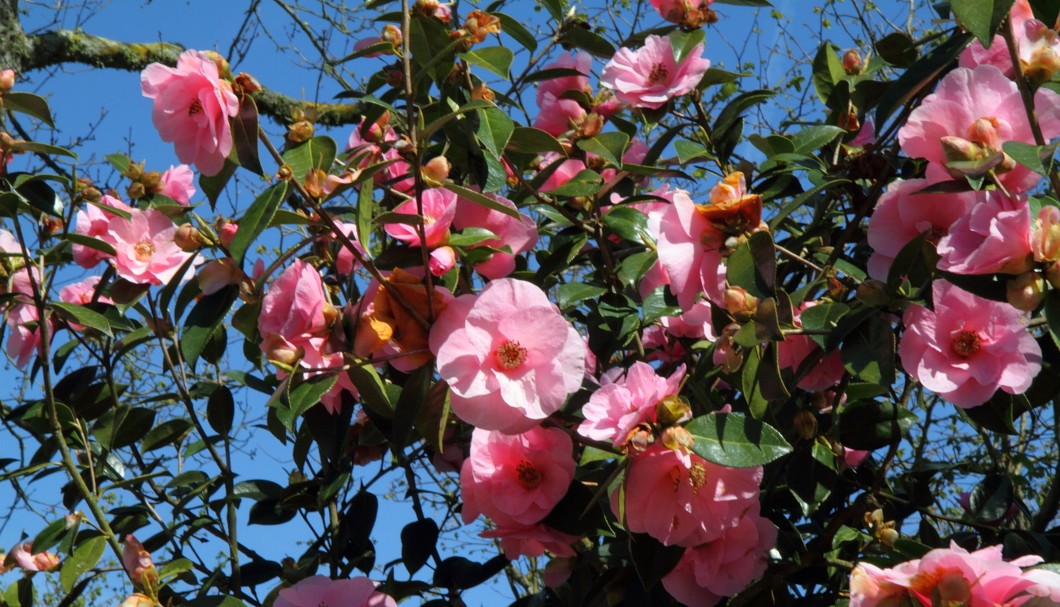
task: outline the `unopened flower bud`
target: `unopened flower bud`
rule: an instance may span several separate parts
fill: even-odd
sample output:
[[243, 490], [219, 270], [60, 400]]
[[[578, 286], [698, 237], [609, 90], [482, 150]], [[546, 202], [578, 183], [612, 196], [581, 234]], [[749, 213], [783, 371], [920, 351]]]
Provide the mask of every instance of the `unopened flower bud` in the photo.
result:
[[134, 536], [130, 534], [125, 537], [122, 559], [123, 566], [133, 583], [150, 590], [158, 587], [159, 575], [150, 554]]
[[237, 90], [245, 94], [252, 94], [261, 91], [263, 88], [256, 78], [244, 72], [240, 72], [236, 77], [234, 81]]
[[445, 182], [449, 175], [451, 169], [451, 165], [447, 158], [443, 156], [436, 156], [427, 162], [421, 169], [422, 176], [427, 185], [434, 187], [439, 187]]
[[801, 410], [796, 413], [793, 419], [793, 426], [797, 434], [802, 438], [808, 440], [812, 439], [817, 434], [817, 421], [816, 417], [811, 411], [805, 410]]
[[692, 411], [690, 405], [683, 399], [676, 395], [669, 395], [660, 400], [656, 405], [656, 418], [659, 424], [663, 426], [670, 426], [682, 423], [692, 418]]
[[1042, 262], [1054, 262], [1060, 259], [1060, 208], [1049, 205], [1042, 207], [1036, 220], [1032, 235], [1031, 243], [1035, 261]]
[[442, 246], [431, 251], [429, 259], [429, 269], [432, 275], [438, 277], [445, 275], [455, 267], [456, 263], [456, 257], [454, 249], [448, 246]]
[[878, 538], [881, 543], [889, 547], [893, 547], [895, 543], [900, 537], [900, 535], [897, 530], [892, 527], [885, 527], [879, 531]]
[[87, 201], [97, 203], [101, 201], [103, 195], [101, 191], [94, 187], [90, 186], [81, 190], [80, 194], [83, 199]]
[[157, 601], [141, 593], [134, 593], [128, 597], [121, 603], [120, 607], [159, 607], [160, 605]]
[[887, 291], [887, 286], [884, 282], [874, 279], [868, 279], [857, 287], [856, 294], [857, 299], [868, 306], [875, 307], [880, 307], [888, 304], [891, 299], [890, 295]]
[[392, 24], [388, 24], [382, 29], [381, 38], [384, 41], [389, 42], [396, 48], [401, 46], [403, 42], [403, 36], [400, 28]]
[[1029, 312], [1034, 311], [1041, 303], [1045, 295], [1044, 291], [1045, 287], [1044, 281], [1040, 278], [1036, 272], [1029, 271], [1009, 280], [1007, 284], [1007, 301], [1014, 307], [1022, 311]]
[[16, 73], [11, 69], [7, 69], [0, 71], [0, 94], [7, 92], [13, 89], [16, 81]]
[[856, 75], [861, 73], [864, 67], [864, 62], [857, 50], [852, 49], [846, 51], [842, 57], [842, 66], [847, 75]]
[[239, 227], [236, 222], [223, 220], [217, 227], [218, 238], [221, 244], [225, 247], [230, 247], [233, 239]]
[[174, 234], [174, 243], [185, 252], [194, 253], [203, 247], [207, 242], [199, 230], [190, 224], [185, 224], [178, 227]]
[[305, 120], [293, 123], [289, 126], [286, 136], [289, 141], [296, 144], [305, 142], [312, 138], [315, 132], [315, 128], [313, 124]]
[[307, 194], [314, 198], [322, 198], [325, 194], [325, 187], [327, 175], [322, 169], [310, 169], [307, 173], [303, 186]]
[[61, 232], [64, 228], [65, 224], [62, 218], [46, 216], [42, 220], [42, 225], [45, 231], [48, 235], [53, 236]]
[[141, 163], [131, 162], [123, 175], [133, 181], [138, 181], [143, 177], [145, 166]]
[[594, 105], [592, 112], [604, 118], [609, 118], [621, 108], [621, 104], [615, 97], [611, 96]]
[[144, 197], [147, 193], [143, 183], [136, 181], [127, 188], [127, 197], [132, 200], [137, 200]]
[[261, 345], [262, 350], [269, 361], [293, 368], [304, 355], [304, 348], [294, 346], [277, 334], [271, 334], [266, 336]]
[[584, 117], [578, 125], [575, 135], [576, 138], [587, 139], [592, 138], [599, 134], [602, 130], [604, 125], [604, 118], [594, 112], [590, 112]]
[[741, 287], [736, 286], [726, 288], [723, 294], [723, 306], [735, 319], [741, 322], [745, 322], [753, 318], [757, 310], [759, 302], [757, 298], [749, 293]]
[[1054, 288], [1060, 289], [1060, 263], [1056, 262], [1050, 264], [1045, 271], [1045, 280]]
[[[395, 89], [400, 89], [404, 82], [404, 74], [402, 70], [399, 66], [393, 65], [383, 69], [383, 72], [388, 85]], [[471, 49], [469, 44], [466, 49], [461, 49], [465, 51]], [[462, 36], [453, 36], [451, 32], [451, 37], [458, 38]]]
[[844, 113], [840, 113], [837, 119], [837, 126], [845, 130], [852, 132], [858, 131], [861, 128], [861, 124], [857, 116], [856, 112], [849, 111]]
[[1050, 47], [1040, 47], [1033, 52], [1031, 58], [1023, 68], [1025, 76], [1035, 85], [1050, 81], [1057, 72], [1060, 71], [1060, 57], [1054, 49]]
[[670, 426], [663, 430], [660, 437], [662, 443], [665, 447], [678, 452], [686, 453], [690, 452], [695, 440], [692, 434], [687, 431], [684, 427], [678, 426]]
[[147, 194], [153, 194], [159, 192], [162, 188], [162, 175], [157, 171], [148, 171], [143, 174], [140, 180]]

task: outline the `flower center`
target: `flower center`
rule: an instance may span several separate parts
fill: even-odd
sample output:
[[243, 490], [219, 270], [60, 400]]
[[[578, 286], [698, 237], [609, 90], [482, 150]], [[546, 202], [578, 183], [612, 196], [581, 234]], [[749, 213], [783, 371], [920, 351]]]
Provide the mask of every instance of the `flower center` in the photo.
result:
[[668, 68], [662, 63], [655, 63], [650, 71], [648, 79], [651, 84], [657, 84], [668, 79]]
[[200, 113], [203, 111], [203, 107], [201, 101], [197, 98], [192, 101], [192, 102], [188, 109], [188, 116], [190, 117]]
[[707, 473], [704, 465], [699, 462], [694, 462], [689, 471], [689, 481], [693, 488], [693, 493], [697, 493], [706, 483], [707, 477]]
[[136, 259], [141, 262], [146, 262], [150, 261], [153, 255], [157, 250], [151, 241], [145, 239], [136, 243], [134, 247], [134, 251]]
[[978, 352], [981, 348], [981, 339], [977, 332], [967, 330], [961, 330], [955, 337], [952, 342], [951, 346], [952, 352], [962, 358], [966, 358], [971, 356]]
[[519, 344], [519, 342], [514, 340], [510, 340], [503, 343], [496, 351], [496, 356], [501, 367], [506, 370], [512, 370], [518, 368], [526, 361], [527, 355], [527, 350]]
[[429, 214], [424, 213], [423, 217], [423, 221], [424, 225], [432, 225], [437, 222], [437, 218]]
[[926, 240], [931, 243], [937, 245], [942, 238], [948, 234], [948, 227], [936, 226], [933, 225], [926, 233]]
[[519, 482], [525, 489], [533, 489], [539, 486], [543, 480], [543, 475], [531, 462], [524, 460], [517, 463], [516, 470]]

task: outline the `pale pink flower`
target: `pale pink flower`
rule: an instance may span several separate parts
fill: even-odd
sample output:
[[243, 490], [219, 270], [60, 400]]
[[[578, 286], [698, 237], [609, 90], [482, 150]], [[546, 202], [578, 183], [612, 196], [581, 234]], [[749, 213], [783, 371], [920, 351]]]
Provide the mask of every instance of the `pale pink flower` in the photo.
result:
[[233, 258], [224, 258], [222, 259], [209, 261], [200, 268], [196, 276], [203, 295], [210, 295], [219, 291], [227, 286], [239, 284], [247, 277]]
[[480, 537], [500, 540], [500, 544], [506, 558], [513, 560], [521, 556], [534, 557], [543, 556], [546, 552], [557, 557], [572, 557], [577, 554], [571, 546], [581, 538], [561, 532], [543, 524], [533, 525], [522, 525], [500, 526], [480, 533]]
[[33, 300], [33, 288], [30, 271], [39, 288], [41, 288], [40, 275], [35, 266], [21, 268], [12, 274], [7, 292], [20, 294], [11, 301], [11, 306], [5, 315], [9, 332], [6, 345], [7, 355], [14, 360], [17, 367], [23, 368], [38, 350], [41, 342], [41, 332], [38, 309]]
[[660, 377], [649, 364], [637, 361], [629, 369], [624, 376], [603, 385], [593, 393], [589, 400], [581, 409], [586, 420], [578, 426], [578, 433], [591, 439], [599, 441], [611, 441], [618, 448], [626, 443], [630, 434], [640, 423], [657, 420], [656, 405], [666, 397], [676, 395], [684, 375], [683, 364], [667, 378]]
[[673, 98], [687, 94], [696, 87], [711, 63], [702, 57], [703, 44], [696, 45], [679, 63], [675, 62], [673, 50], [669, 38], [651, 35], [646, 39], [642, 48], [636, 51], [621, 47], [603, 70], [600, 84], [613, 90], [617, 99], [627, 105], [652, 109], [659, 108]]
[[318, 574], [301, 580], [292, 586], [280, 590], [272, 607], [396, 607], [397, 603], [392, 597], [376, 590], [378, 584], [364, 577], [334, 580]]
[[[432, 248], [444, 245], [448, 240], [449, 235], [448, 231], [455, 215], [457, 202], [456, 194], [444, 188], [431, 188], [423, 191], [420, 198], [422, 206], [424, 229], [427, 247]], [[415, 246], [421, 246], [418, 228], [414, 225], [403, 223], [388, 223], [384, 225], [385, 231], [394, 238]], [[413, 199], [403, 202], [394, 209], [395, 214], [418, 215], [417, 201]]]
[[867, 117], [854, 138], [846, 144], [852, 147], [863, 147], [876, 142], [877, 136], [873, 119], [871, 117]]
[[911, 577], [915, 575], [919, 561], [912, 561], [900, 564], [892, 569], [882, 569], [870, 563], [860, 563], [851, 571], [850, 584], [850, 607], [875, 607], [885, 605], [899, 605], [912, 604], [910, 594], [906, 585]]
[[143, 584], [145, 575], [154, 585], [158, 583], [158, 572], [153, 562], [152, 556], [132, 534], [128, 534], [125, 538], [122, 556], [122, 563], [125, 570], [134, 584]]
[[886, 282], [893, 261], [905, 246], [924, 233], [928, 241], [935, 244], [948, 233], [955, 222], [966, 215], [976, 202], [978, 196], [973, 192], [951, 193], [917, 193], [930, 185], [926, 179], [896, 180], [880, 198], [870, 220], [868, 230], [868, 242], [874, 251], [868, 262], [869, 276]]
[[239, 102], [228, 83], [220, 78], [217, 63], [205, 52], [187, 50], [178, 57], [176, 69], [157, 63], [152, 63], [140, 74], [143, 95], [154, 100], [152, 119], [163, 141], [172, 142], [182, 163], [195, 164], [204, 175], [211, 176], [219, 173], [234, 144], [229, 119], [238, 113]]
[[[96, 297], [96, 291], [101, 278], [100, 276], [90, 276], [78, 282], [73, 283], [63, 287], [60, 291], [60, 301], [67, 303], [82, 305], [91, 304], [94, 300], [103, 303], [112, 304], [113, 300], [110, 297], [103, 295]], [[69, 322], [69, 328], [75, 331], [80, 331], [84, 329], [82, 325], [73, 322]]]
[[939, 240], [937, 250], [940, 256], [938, 264], [939, 269], [959, 274], [979, 274], [1000, 273], [1019, 274], [1030, 269], [1032, 256], [1030, 215], [1027, 199], [1023, 196], [1010, 197], [996, 191], [978, 192], [978, 202], [952, 225], [948, 233]]
[[473, 431], [469, 457], [463, 463], [460, 474], [461, 490], [463, 501], [462, 518], [467, 525], [480, 515], [485, 515], [501, 526], [524, 526], [536, 524], [546, 517], [566, 493], [574, 475], [573, 442], [569, 435], [561, 429], [537, 426], [521, 434], [506, 434], [477, 428]]
[[[336, 256], [335, 267], [336, 271], [340, 274], [346, 276], [350, 275], [359, 265], [353, 252], [333, 235], [329, 239], [334, 239], [337, 243], [338, 251]], [[360, 243], [358, 231], [355, 224], [346, 222], [336, 219], [335, 224], [343, 234], [351, 240], [355, 248], [362, 257], [367, 256], [362, 244]]]
[[1026, 315], [1007, 304], [979, 298], [941, 280], [936, 280], [933, 285], [934, 311], [918, 305], [909, 305], [902, 319], [906, 328], [899, 345], [899, 352], [903, 368], [926, 387], [959, 407], [970, 408], [986, 402], [998, 388], [1013, 395], [1025, 392], [1041, 368], [1041, 349], [1026, 329]]
[[171, 282], [185, 263], [196, 255], [182, 250], [173, 239], [177, 228], [170, 218], [155, 209], [140, 210], [132, 208], [130, 218], [112, 217], [103, 239], [115, 248], [116, 253], [113, 259], [115, 270], [119, 276], [135, 284], [163, 285]]
[[539, 107], [543, 106], [543, 100], [548, 94], [557, 99], [569, 91], [591, 92], [588, 77], [591, 71], [593, 61], [591, 55], [584, 51], [579, 51], [573, 54], [563, 54], [555, 61], [543, 67], [542, 70], [563, 69], [577, 71], [581, 75], [567, 75], [541, 81], [538, 85], [536, 97]]
[[0, 253], [22, 256], [22, 249], [15, 235], [8, 231], [0, 228]]
[[[129, 214], [132, 209], [122, 201], [109, 195], [104, 195], [98, 204], [87, 203], [75, 216], [75, 233], [107, 242], [110, 222], [115, 219], [122, 219], [117, 215], [106, 211], [105, 207], [114, 208]], [[100, 262], [112, 256], [91, 247], [75, 243], [72, 247], [73, 260], [79, 265], [87, 269], [92, 268]]]
[[718, 539], [726, 529], [735, 526], [749, 509], [757, 508], [759, 487], [762, 477], [762, 467], [730, 468], [709, 462], [694, 454], [680, 454], [657, 443], [632, 457], [623, 487], [612, 492], [610, 501], [613, 513], [624, 512], [626, 526], [631, 532], [648, 534], [666, 545], [694, 546]]
[[172, 199], [184, 206], [189, 205], [191, 199], [197, 192], [194, 182], [194, 173], [187, 164], [182, 164], [171, 167], [161, 175], [161, 187], [159, 193]]
[[[980, 65], [993, 65], [997, 67], [1009, 78], [1014, 78], [1015, 74], [1008, 48], [1004, 38], [1001, 34], [996, 34], [993, 38], [990, 48], [986, 49], [979, 40], [974, 40], [961, 54], [959, 60], [959, 66], [965, 68], [974, 68]], [[1035, 33], [1036, 27], [1030, 22], [1042, 23], [1034, 19], [1033, 12], [1028, 0], [1016, 0], [1010, 11], [1010, 22], [1021, 60], [1027, 62], [1039, 37], [1030, 37]]]
[[465, 295], [455, 299], [435, 321], [430, 334], [430, 349], [436, 355], [439, 374], [450, 385], [452, 409], [461, 419], [479, 428], [515, 433], [527, 430], [559, 409], [568, 397], [581, 386], [585, 365], [585, 342], [540, 289], [531, 283], [510, 279], [499, 279], [489, 283], [479, 295]]
[[760, 516], [756, 508], [751, 508], [734, 527], [725, 530], [722, 536], [716, 540], [687, 549], [673, 570], [662, 578], [663, 586], [671, 596], [689, 607], [711, 607], [719, 602], [723, 597], [736, 595], [766, 571], [768, 551], [776, 544], [777, 530], [769, 520]]
[[48, 552], [34, 553], [32, 550], [32, 542], [26, 542], [16, 546], [11, 552], [12, 555], [19, 567], [28, 572], [51, 571], [57, 569], [60, 563], [58, 555]]
[[[578, 159], [567, 159], [555, 152], [549, 152], [542, 155], [540, 164], [542, 172], [552, 171], [538, 189], [541, 192], [549, 192], [556, 189], [565, 184], [582, 171], [587, 168], [584, 162]], [[556, 166], [554, 170], [550, 167]]]
[[302, 354], [315, 350], [319, 352], [323, 347], [324, 340], [331, 332], [331, 326], [338, 316], [338, 312], [327, 299], [319, 272], [314, 267], [297, 258], [285, 271], [270, 284], [264, 296], [258, 322], [258, 328], [263, 340], [261, 347], [267, 356], [273, 359], [277, 346], [303, 350]]
[[[506, 246], [512, 252], [496, 251], [487, 259], [475, 264], [474, 269], [483, 276], [490, 279], [497, 279], [509, 275], [515, 268], [515, 255], [520, 255], [532, 249], [538, 240], [537, 224], [528, 216], [521, 214], [518, 219], [463, 198], [459, 198], [453, 224], [456, 229], [461, 230], [471, 227], [487, 229], [497, 236], [480, 242], [468, 248], [490, 247], [499, 249]], [[491, 194], [484, 194], [489, 198], [510, 209], [516, 209], [515, 204], [508, 199]]]
[[544, 96], [539, 96], [539, 110], [533, 126], [554, 136], [558, 137], [569, 131], [583, 121], [589, 112], [576, 100], [568, 98], [561, 98], [547, 92]]
[[649, 215], [649, 229], [657, 239], [659, 262], [665, 270], [668, 277], [671, 291], [677, 297], [678, 303], [683, 310], [690, 310], [702, 292], [710, 301], [721, 302], [726, 278], [720, 250], [717, 246], [708, 246], [703, 242], [723, 240], [723, 236], [713, 227], [703, 213], [697, 211], [697, 207], [686, 191], [677, 189], [672, 192], [672, 204]]
[[[835, 350], [826, 354], [820, 354], [822, 349], [809, 335], [787, 335], [777, 346], [777, 354], [778, 364], [781, 369], [790, 369], [797, 373], [806, 359], [812, 356], [815, 362], [799, 381], [797, 385], [801, 389], [814, 392], [824, 390], [838, 383], [843, 378], [844, 370], [839, 351]], [[796, 327], [801, 327], [801, 313], [818, 302], [805, 302], [800, 306], [793, 319]]]
[[[954, 161], [967, 159], [972, 160], [992, 157], [1001, 158], [1003, 143], [1011, 140], [1033, 144], [1034, 140], [1018, 87], [993, 65], [982, 65], [973, 69], [958, 68], [945, 75], [934, 93], [926, 97], [920, 106], [915, 109], [899, 132], [899, 140], [903, 151], [912, 158], [926, 158], [929, 162], [925, 176], [933, 182], [962, 176], [961, 168]], [[1035, 105], [1044, 137], [1048, 140], [1060, 133], [1060, 95], [1042, 87], [1035, 95]], [[1040, 176], [1005, 156], [994, 169], [1000, 182], [1011, 192], [1025, 192], [1039, 183]]]

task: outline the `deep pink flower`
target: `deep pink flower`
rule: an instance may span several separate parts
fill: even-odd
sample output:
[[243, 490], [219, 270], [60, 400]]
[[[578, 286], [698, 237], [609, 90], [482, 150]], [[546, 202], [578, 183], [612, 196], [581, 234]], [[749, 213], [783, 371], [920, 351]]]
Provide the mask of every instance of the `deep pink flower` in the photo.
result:
[[558, 97], [548, 92], [542, 98], [539, 94], [539, 110], [533, 126], [554, 136], [558, 137], [571, 130], [583, 121], [588, 113], [577, 100]]
[[968, 408], [983, 404], [998, 388], [1013, 395], [1025, 392], [1041, 368], [1041, 349], [1026, 329], [1026, 315], [1007, 304], [979, 298], [941, 280], [935, 280], [933, 287], [934, 311], [918, 305], [910, 305], [902, 318], [906, 329], [900, 341], [899, 352], [903, 367], [926, 387], [960, 407]]
[[[1017, 86], [993, 65], [982, 65], [973, 69], [957, 68], [943, 78], [935, 92], [925, 98], [921, 105], [912, 112], [905, 125], [899, 131], [899, 140], [903, 151], [911, 157], [929, 160], [926, 177], [933, 182], [962, 176], [962, 170], [957, 161], [982, 159], [1002, 154], [1002, 144], [1008, 141], [1035, 142]], [[1035, 105], [1044, 137], [1048, 140], [1060, 133], [1060, 95], [1042, 87], [1035, 95]], [[1011, 192], [1025, 192], [1037, 184], [1041, 176], [1006, 157], [994, 169], [1001, 183]]]
[[377, 584], [364, 577], [358, 577], [351, 579], [333, 580], [324, 576], [316, 575], [304, 579], [288, 588], [281, 589], [272, 607], [396, 607], [397, 603], [392, 597], [376, 590]]
[[715, 0], [650, 0], [653, 6], [665, 20], [691, 28], [698, 27], [708, 22], [708, 15], [709, 7]]
[[454, 249], [448, 246], [442, 246], [431, 251], [429, 257], [429, 270], [432, 275], [436, 277], [440, 277], [446, 274], [456, 266], [456, 257]]
[[680, 454], [657, 443], [648, 449], [632, 457], [623, 487], [611, 493], [611, 508], [614, 513], [624, 512], [626, 526], [631, 532], [648, 534], [666, 545], [694, 546], [718, 539], [726, 529], [735, 526], [749, 509], [757, 508], [759, 487], [762, 477], [762, 467], [735, 469], [711, 463], [694, 454]]
[[[808, 335], [787, 335], [777, 346], [777, 354], [778, 364], [781, 369], [791, 369], [796, 373], [807, 358], [813, 355], [816, 361], [808, 372], [804, 374], [797, 384], [799, 388], [813, 392], [821, 391], [836, 385], [842, 378], [845, 370], [838, 349], [820, 356], [821, 347]], [[801, 313], [818, 302], [804, 302], [794, 316], [795, 327], [801, 327]]]
[[182, 164], [171, 167], [161, 175], [161, 188], [159, 193], [172, 199], [184, 206], [189, 205], [191, 199], [197, 192], [194, 182], [194, 173], [188, 165]]
[[718, 245], [703, 243], [723, 240], [722, 236], [711, 225], [703, 213], [697, 211], [697, 206], [685, 190], [674, 190], [672, 194], [672, 204], [660, 211], [653, 212], [649, 217], [649, 228], [658, 241], [659, 262], [666, 271], [671, 289], [683, 310], [691, 310], [701, 293], [705, 293], [709, 300], [721, 303], [725, 282], [725, 268]]
[[612, 441], [617, 448], [624, 445], [633, 429], [642, 422], [656, 421], [656, 405], [666, 397], [676, 395], [684, 375], [684, 366], [680, 367], [667, 378], [660, 377], [649, 364], [637, 361], [629, 369], [625, 375], [610, 383], [605, 384], [595, 391], [581, 410], [586, 420], [577, 427], [579, 434], [598, 441]]
[[[106, 210], [106, 207], [114, 208], [129, 214], [132, 209], [126, 204], [118, 199], [108, 195], [104, 195], [98, 204], [87, 203], [75, 216], [75, 232], [81, 235], [107, 241], [110, 221], [122, 218]], [[74, 243], [72, 247], [73, 260], [79, 265], [87, 269], [91, 268], [111, 256], [99, 250], [88, 246]]]
[[1032, 257], [1030, 216], [1027, 199], [1023, 196], [1008, 197], [998, 191], [985, 191], [978, 194], [978, 202], [952, 225], [949, 231], [938, 243], [939, 269], [960, 274], [987, 274], [996, 272], [1017, 274], [1030, 270]]
[[277, 348], [289, 348], [301, 351], [301, 355], [313, 350], [320, 351], [326, 338], [331, 332], [331, 326], [338, 316], [338, 312], [327, 299], [319, 272], [314, 267], [297, 258], [285, 271], [270, 284], [264, 296], [258, 322], [258, 328], [263, 340], [261, 347], [268, 358], [290, 363], [294, 362], [277, 353]]
[[462, 516], [465, 523], [470, 523], [481, 514], [487, 516], [500, 526], [525, 526], [537, 524], [546, 516], [566, 493], [574, 474], [573, 443], [569, 435], [559, 428], [547, 428], [538, 426], [520, 434], [511, 435], [477, 428], [473, 431], [469, 457], [463, 463], [460, 476], [463, 503]]
[[[457, 198], [456, 194], [444, 188], [431, 188], [423, 191], [421, 196], [426, 247], [432, 248], [444, 245], [448, 240], [448, 231], [453, 221], [456, 212]], [[420, 237], [417, 227], [410, 224], [400, 223], [389, 223], [384, 226], [385, 231], [393, 237], [414, 246], [420, 246]], [[404, 201], [394, 209], [395, 214], [418, 215], [418, 207], [415, 199]]]
[[[508, 247], [511, 252], [497, 251], [485, 260], [475, 264], [474, 269], [483, 276], [492, 280], [508, 276], [515, 268], [515, 256], [531, 250], [538, 240], [537, 226], [533, 219], [523, 214], [517, 219], [509, 215], [460, 197], [457, 202], [457, 211], [453, 223], [455, 228], [461, 230], [471, 227], [487, 229], [497, 236], [478, 243], [469, 248], [488, 247], [497, 248]], [[485, 194], [489, 198], [510, 209], [516, 209], [515, 204], [508, 199], [491, 194]]]
[[559, 409], [569, 395], [580, 387], [585, 369], [585, 342], [540, 289], [531, 283], [510, 279], [499, 279], [489, 283], [479, 295], [465, 295], [455, 299], [435, 321], [430, 334], [430, 348], [437, 358], [439, 374], [450, 385], [452, 410], [465, 421], [482, 429], [515, 433], [527, 430]]
[[929, 185], [927, 179], [896, 180], [880, 198], [874, 211], [868, 227], [868, 242], [874, 251], [868, 262], [869, 275], [876, 279], [886, 281], [892, 263], [902, 249], [910, 242], [922, 234], [927, 234], [926, 239], [935, 244], [950, 231], [952, 225], [973, 207], [978, 196], [973, 192], [947, 194], [917, 193]]
[[702, 57], [703, 44], [696, 45], [679, 63], [674, 61], [674, 54], [669, 38], [651, 35], [646, 39], [642, 48], [636, 51], [621, 47], [604, 68], [601, 77], [601, 84], [613, 90], [617, 99], [627, 105], [654, 109], [660, 107], [673, 98], [687, 94], [699, 83], [711, 63]]
[[160, 285], [169, 283], [185, 263], [196, 255], [182, 250], [173, 239], [177, 228], [170, 218], [156, 209], [131, 209], [131, 218], [111, 217], [106, 235], [102, 238], [115, 248], [116, 253], [113, 259], [115, 269], [118, 275], [132, 283], [139, 284]]
[[174, 144], [178, 158], [185, 164], [195, 164], [204, 175], [211, 176], [220, 172], [233, 144], [229, 118], [238, 114], [239, 102], [228, 83], [220, 78], [217, 63], [206, 53], [189, 49], [180, 55], [175, 69], [155, 62], [149, 66], [140, 74], [143, 95], [154, 100], [152, 119], [163, 140]]
[[662, 579], [663, 586], [671, 596], [689, 607], [711, 607], [719, 602], [722, 597], [736, 595], [764, 573], [767, 566], [767, 553], [776, 543], [777, 530], [769, 520], [758, 515], [757, 508], [751, 508], [734, 527], [725, 530], [721, 537], [713, 541], [687, 549], [675, 568]]

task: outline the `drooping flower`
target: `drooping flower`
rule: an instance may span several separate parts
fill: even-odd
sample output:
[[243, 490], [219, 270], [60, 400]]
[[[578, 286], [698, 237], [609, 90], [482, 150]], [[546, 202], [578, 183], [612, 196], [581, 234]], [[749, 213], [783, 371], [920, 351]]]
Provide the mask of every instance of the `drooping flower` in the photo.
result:
[[396, 607], [397, 603], [392, 597], [376, 590], [377, 584], [364, 577], [335, 580], [319, 575], [303, 579], [291, 587], [280, 590], [274, 603], [274, 607]]
[[962, 290], [941, 280], [936, 280], [933, 285], [934, 311], [918, 305], [909, 305], [902, 319], [906, 328], [899, 345], [899, 353], [903, 367], [926, 387], [960, 407], [971, 408], [986, 402], [998, 388], [1013, 395], [1025, 392], [1041, 368], [1041, 349], [1026, 329], [1026, 316], [1007, 304], [983, 299]]
[[[1033, 143], [1034, 139], [1017, 85], [993, 65], [981, 65], [973, 69], [958, 68], [945, 75], [934, 93], [926, 97], [921, 105], [915, 109], [899, 132], [899, 140], [903, 151], [911, 157], [928, 159], [926, 177], [932, 181], [985, 174], [986, 169], [993, 170], [1009, 193], [1024, 192], [1034, 187], [1040, 178], [1035, 172], [1016, 163], [1003, 152], [1002, 144], [1009, 141]], [[1047, 140], [1060, 134], [1060, 96], [1048, 89], [1040, 88], [1034, 98], [1042, 133]]]
[[[423, 191], [420, 198], [422, 207], [424, 230], [427, 247], [432, 248], [444, 245], [448, 240], [448, 231], [453, 221], [456, 212], [457, 200], [456, 194], [445, 188], [430, 188]], [[385, 231], [393, 237], [414, 246], [421, 246], [421, 240], [417, 227], [407, 223], [387, 223], [384, 227]], [[415, 199], [405, 201], [394, 209], [395, 213], [407, 215], [418, 215], [419, 208]]]
[[428, 346], [429, 332], [420, 322], [398, 299], [398, 295], [424, 319], [430, 319], [432, 312], [436, 319], [448, 308], [454, 296], [447, 290], [439, 285], [429, 289], [419, 276], [396, 267], [386, 278], [389, 287], [383, 289], [374, 281], [369, 285], [357, 311], [357, 328], [354, 350], [359, 356], [370, 356], [383, 355], [397, 370], [409, 372], [430, 361], [432, 356]]
[[465, 523], [472, 523], [480, 514], [487, 516], [500, 526], [527, 526], [537, 524], [547, 515], [566, 493], [574, 474], [573, 443], [569, 435], [557, 428], [547, 428], [538, 426], [520, 434], [506, 434], [477, 428], [473, 431], [469, 457], [463, 463], [460, 476], [463, 503], [462, 516]]
[[712, 21], [715, 17], [709, 7], [715, 0], [651, 0], [651, 4], [665, 20], [682, 26], [686, 28], [696, 28]]
[[109, 222], [107, 232], [102, 238], [114, 247], [116, 252], [113, 259], [115, 269], [119, 276], [135, 284], [162, 285], [172, 280], [181, 268], [194, 254], [182, 250], [173, 239], [177, 228], [170, 218], [156, 209], [131, 209], [130, 218], [112, 217]]
[[174, 144], [178, 158], [185, 164], [195, 164], [204, 175], [211, 176], [219, 173], [234, 144], [229, 119], [238, 113], [239, 103], [228, 82], [221, 79], [217, 63], [206, 53], [189, 49], [180, 55], [175, 69], [155, 62], [150, 65], [140, 74], [143, 94], [154, 101], [152, 119], [163, 140]]
[[725, 530], [736, 525], [748, 510], [757, 507], [762, 468], [730, 468], [709, 462], [694, 454], [680, 454], [657, 443], [631, 458], [625, 484], [611, 493], [611, 508], [614, 513], [624, 513], [626, 526], [631, 532], [648, 534], [666, 545], [695, 546], [718, 539]]
[[635, 51], [623, 47], [618, 50], [610, 62], [604, 67], [601, 77], [601, 84], [613, 90], [618, 101], [631, 106], [654, 109], [661, 107], [671, 99], [689, 93], [699, 83], [711, 62], [702, 57], [703, 45], [698, 43], [679, 63], [675, 61], [670, 39], [665, 37], [650, 35], [645, 41], [643, 47]]
[[985, 274], [998, 272], [1013, 274], [1019, 274], [1030, 269], [1032, 256], [1030, 210], [1025, 196], [1010, 197], [996, 191], [987, 191], [978, 193], [978, 201], [970, 210], [955, 221], [948, 232], [938, 243], [939, 269], [960, 274]]
[[635, 428], [643, 422], [656, 420], [657, 406], [664, 398], [675, 396], [684, 377], [684, 366], [680, 367], [667, 378], [660, 377], [650, 365], [639, 361], [633, 364], [623, 377], [601, 386], [583, 407], [582, 412], [586, 419], [578, 428], [579, 434], [598, 441], [612, 441], [617, 448], [624, 445]]
[[766, 555], [776, 542], [777, 530], [769, 520], [759, 516], [756, 508], [751, 508], [734, 527], [725, 530], [722, 536], [716, 540], [687, 549], [673, 570], [662, 578], [663, 586], [671, 596], [689, 607], [713, 607], [724, 597], [736, 595], [764, 573], [767, 565]]
[[569, 395], [580, 387], [584, 374], [586, 345], [578, 333], [538, 287], [528, 282], [511, 279], [501, 279], [490, 282], [479, 295], [464, 295], [454, 300], [435, 322], [430, 332], [430, 347], [437, 359], [439, 373], [451, 388], [452, 409], [463, 420], [482, 429], [516, 433], [529, 429], [559, 409]]

